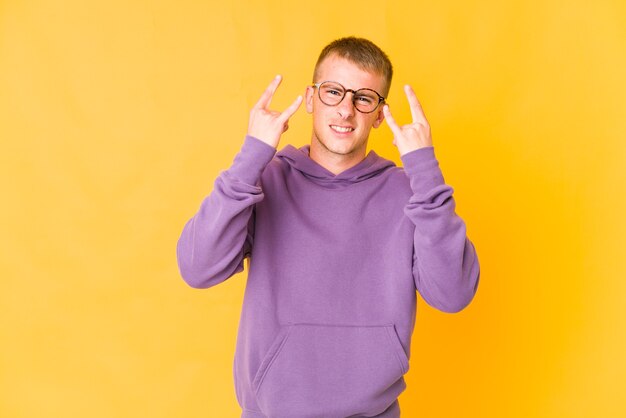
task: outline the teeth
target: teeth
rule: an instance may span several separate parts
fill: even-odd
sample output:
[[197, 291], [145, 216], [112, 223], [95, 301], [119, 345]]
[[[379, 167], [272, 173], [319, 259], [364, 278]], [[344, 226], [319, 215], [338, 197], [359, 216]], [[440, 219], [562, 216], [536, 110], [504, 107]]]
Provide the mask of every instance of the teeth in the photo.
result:
[[341, 133], [345, 133], [353, 131], [355, 129], [348, 127], [343, 127], [332, 125], [331, 124], [331, 128], [336, 131]]

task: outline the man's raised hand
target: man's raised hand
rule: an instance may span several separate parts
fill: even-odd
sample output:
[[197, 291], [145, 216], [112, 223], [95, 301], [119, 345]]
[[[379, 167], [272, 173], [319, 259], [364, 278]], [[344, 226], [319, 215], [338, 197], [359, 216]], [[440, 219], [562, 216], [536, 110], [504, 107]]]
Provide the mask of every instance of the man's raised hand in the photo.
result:
[[297, 111], [303, 100], [302, 96], [298, 96], [294, 102], [286, 109], [282, 112], [274, 111], [269, 109], [272, 98], [282, 79], [279, 74], [270, 84], [250, 112], [250, 116], [248, 130], [248, 135], [252, 136], [262, 141], [275, 148], [278, 146], [281, 134], [288, 129], [288, 119]]
[[413, 122], [404, 126], [400, 127], [396, 122], [392, 116], [388, 105], [383, 106], [383, 112], [388, 124], [394, 135], [394, 143], [402, 156], [407, 153], [421, 148], [433, 146], [431, 133], [429, 125], [422, 108], [412, 88], [407, 84], [404, 89], [408, 100], [412, 116]]

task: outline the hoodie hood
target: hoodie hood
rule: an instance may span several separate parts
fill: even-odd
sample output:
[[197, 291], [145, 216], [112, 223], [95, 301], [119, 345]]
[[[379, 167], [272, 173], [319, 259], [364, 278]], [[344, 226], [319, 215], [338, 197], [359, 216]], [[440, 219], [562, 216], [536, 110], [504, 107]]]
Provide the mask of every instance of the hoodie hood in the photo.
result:
[[395, 166], [396, 163], [378, 156], [372, 149], [363, 160], [354, 166], [336, 175], [320, 165], [309, 157], [310, 146], [306, 145], [300, 148], [296, 148], [291, 145], [287, 145], [275, 155], [278, 159], [286, 163], [296, 170], [300, 172], [307, 178], [317, 184], [331, 188], [340, 188], [372, 178]]

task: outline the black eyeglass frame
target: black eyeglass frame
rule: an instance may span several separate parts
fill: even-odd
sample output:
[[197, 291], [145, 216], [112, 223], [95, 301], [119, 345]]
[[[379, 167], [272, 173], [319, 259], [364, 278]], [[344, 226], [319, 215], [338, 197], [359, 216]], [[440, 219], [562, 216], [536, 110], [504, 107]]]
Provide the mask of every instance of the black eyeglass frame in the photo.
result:
[[[353, 96], [352, 99], [352, 103], [356, 110], [362, 113], [367, 114], [372, 113], [377, 110], [381, 103], [385, 102], [385, 97], [381, 96], [379, 93], [372, 89], [366, 88], [362, 88], [357, 90], [347, 89], [341, 84], [337, 82], [329, 80], [312, 84], [312, 87], [317, 88], [318, 92], [318, 97], [322, 103], [328, 106], [336, 106], [340, 104], [346, 96], [347, 92], [352, 92]], [[332, 83], [336, 84], [341, 87], [344, 91], [344, 93], [340, 100], [336, 104], [332, 105], [328, 104], [322, 99], [320, 91], [320, 86], [325, 83]], [[372, 110], [368, 112], [363, 111], [358, 108], [355, 102], [356, 96], [357, 98], [357, 93], [364, 90], [374, 92], [378, 97], [378, 102]]]

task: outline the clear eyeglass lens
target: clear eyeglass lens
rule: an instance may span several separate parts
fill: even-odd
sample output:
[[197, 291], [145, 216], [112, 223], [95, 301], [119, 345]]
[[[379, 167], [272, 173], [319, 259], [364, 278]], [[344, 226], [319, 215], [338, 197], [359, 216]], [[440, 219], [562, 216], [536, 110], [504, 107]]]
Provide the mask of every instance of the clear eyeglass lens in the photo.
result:
[[320, 99], [326, 104], [331, 106], [336, 105], [340, 103], [345, 94], [345, 91], [341, 85], [335, 83], [325, 82], [320, 85], [319, 89]]
[[365, 112], [369, 112], [373, 110], [377, 105], [379, 100], [377, 95], [370, 91], [365, 90], [364, 92], [363, 90], [358, 92], [355, 96], [355, 106], [360, 110]]

